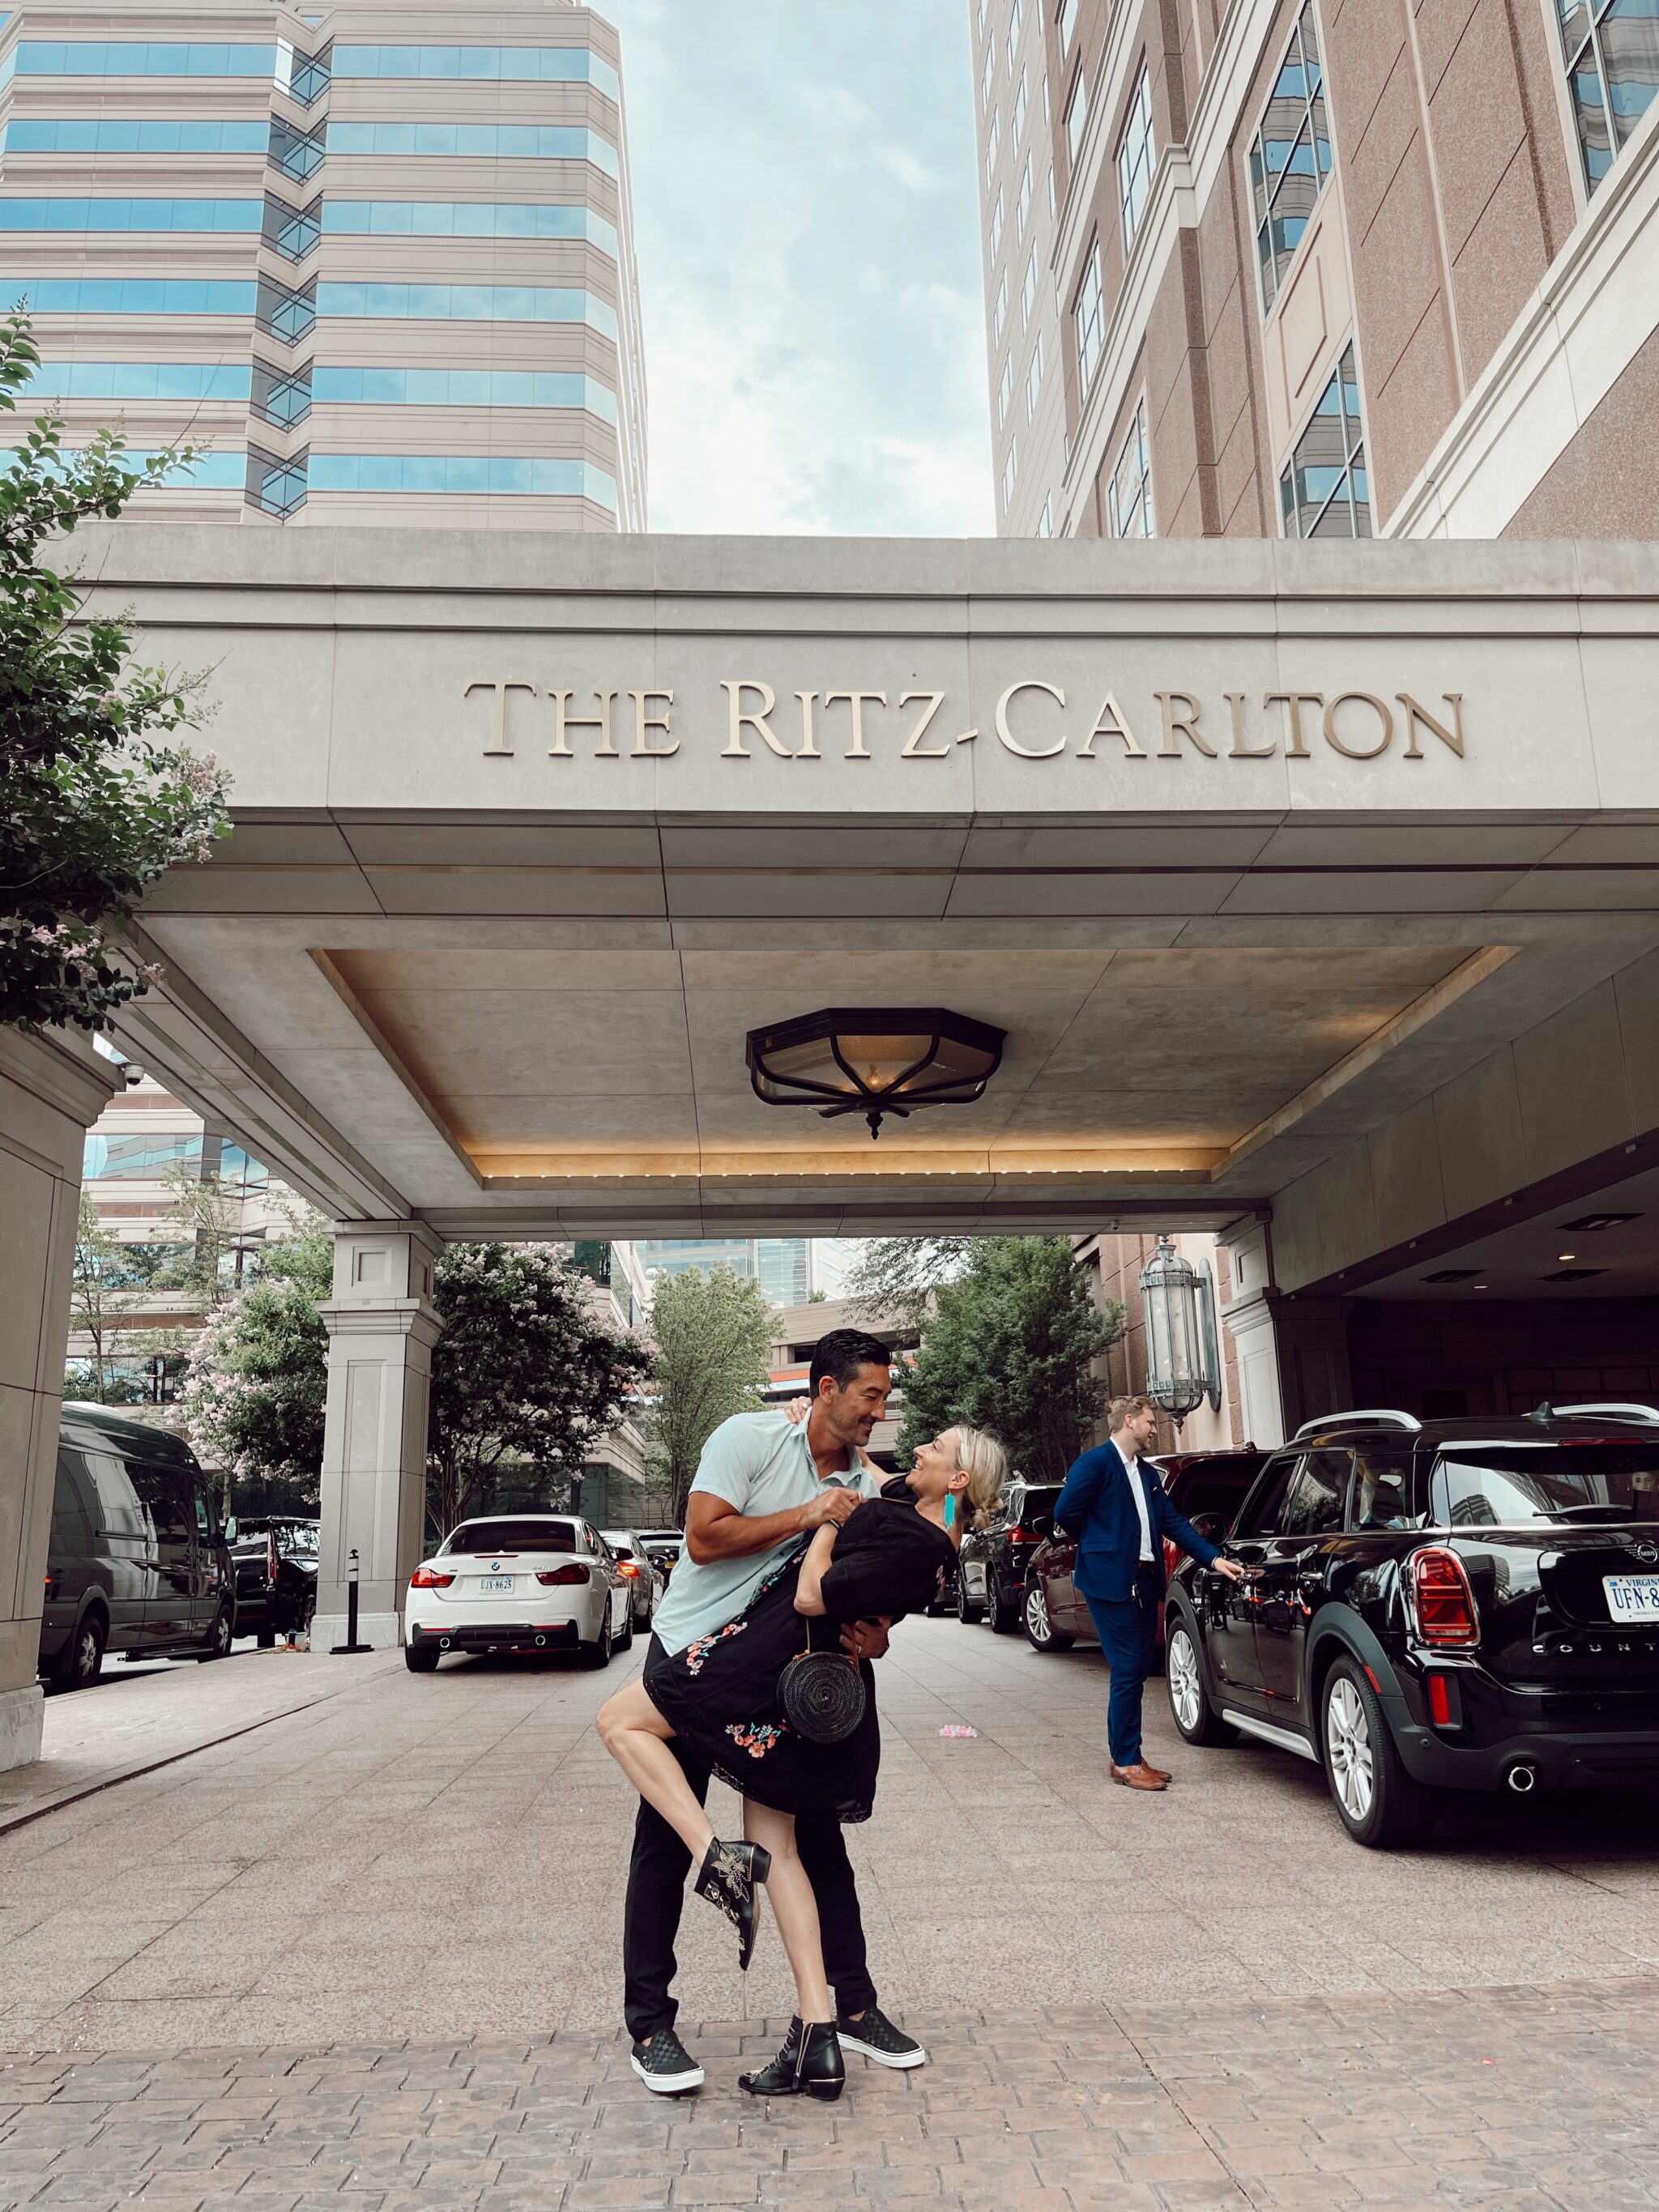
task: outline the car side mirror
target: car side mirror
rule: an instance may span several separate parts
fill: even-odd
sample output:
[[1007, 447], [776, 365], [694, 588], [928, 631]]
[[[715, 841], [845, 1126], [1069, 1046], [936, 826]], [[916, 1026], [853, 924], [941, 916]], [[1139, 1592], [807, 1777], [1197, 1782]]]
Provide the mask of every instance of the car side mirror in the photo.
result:
[[237, 1516], [230, 1516], [224, 1521], [223, 1530], [225, 1540], [228, 1543], [234, 1543], [237, 1540], [238, 1528]]
[[1206, 1513], [1198, 1516], [1192, 1524], [1196, 1533], [1211, 1543], [1219, 1545], [1227, 1535], [1229, 1524], [1222, 1516], [1213, 1513]]

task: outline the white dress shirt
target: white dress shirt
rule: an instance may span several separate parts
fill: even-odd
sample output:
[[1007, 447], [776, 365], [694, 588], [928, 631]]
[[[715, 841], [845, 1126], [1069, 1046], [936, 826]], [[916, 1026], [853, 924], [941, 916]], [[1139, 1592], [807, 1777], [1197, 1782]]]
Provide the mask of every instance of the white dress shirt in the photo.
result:
[[1140, 1471], [1138, 1454], [1124, 1452], [1120, 1446], [1120, 1455], [1123, 1458], [1140, 1525], [1140, 1560], [1150, 1563], [1154, 1558], [1150, 1516], [1144, 1480]]

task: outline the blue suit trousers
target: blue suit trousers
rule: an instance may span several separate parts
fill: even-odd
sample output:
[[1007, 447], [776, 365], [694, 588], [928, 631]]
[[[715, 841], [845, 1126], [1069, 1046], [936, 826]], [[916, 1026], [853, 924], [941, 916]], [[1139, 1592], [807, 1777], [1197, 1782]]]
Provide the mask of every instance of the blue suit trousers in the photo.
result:
[[1149, 1590], [1120, 1601], [1086, 1596], [1089, 1611], [1110, 1671], [1108, 1716], [1109, 1744], [1112, 1763], [1120, 1767], [1130, 1767], [1142, 1760], [1141, 1727], [1143, 1688], [1157, 1656], [1158, 1597]]

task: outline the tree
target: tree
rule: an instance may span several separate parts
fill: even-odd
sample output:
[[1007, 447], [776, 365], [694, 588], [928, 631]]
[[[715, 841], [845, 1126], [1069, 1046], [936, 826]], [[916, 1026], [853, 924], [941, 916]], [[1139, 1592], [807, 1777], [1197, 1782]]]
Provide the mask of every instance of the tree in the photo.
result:
[[106, 1402], [111, 1340], [118, 1330], [125, 1306], [119, 1286], [123, 1277], [121, 1244], [103, 1228], [91, 1194], [82, 1190], [80, 1197], [70, 1293], [70, 1333], [90, 1340], [83, 1376], [72, 1370], [65, 1386], [88, 1394], [94, 1403]]
[[241, 1286], [239, 1256], [244, 1254], [241, 1200], [228, 1194], [219, 1176], [195, 1174], [189, 1161], [171, 1162], [161, 1178], [169, 1194], [167, 1216], [179, 1233], [153, 1280], [156, 1288], [187, 1291], [204, 1317], [231, 1298]]
[[332, 1240], [319, 1227], [269, 1249], [260, 1279], [212, 1312], [192, 1351], [191, 1370], [179, 1400], [185, 1431], [205, 1459], [224, 1469], [227, 1483], [261, 1479], [270, 1505], [272, 1489], [293, 1512], [316, 1511], [323, 1452], [327, 1338], [318, 1307], [331, 1294]]
[[[156, 980], [148, 967], [125, 959], [119, 935], [146, 887], [177, 860], [207, 859], [214, 839], [228, 832], [225, 778], [213, 758], [161, 741], [200, 718], [189, 682], [131, 661], [132, 624], [124, 619], [84, 617], [82, 599], [68, 578], [42, 562], [41, 547], [87, 517], [118, 518], [137, 491], [155, 487], [197, 457], [192, 448], [169, 449], [131, 465], [113, 428], [100, 430], [80, 453], [64, 448], [62, 418], [42, 416], [20, 441], [11, 466], [0, 474], [0, 1020], [33, 1032], [69, 1022], [93, 1030]], [[0, 324], [0, 409], [10, 411], [40, 363], [27, 316], [20, 309]]]
[[896, 1319], [908, 1331], [920, 1334], [930, 1311], [933, 1293], [941, 1285], [958, 1276], [976, 1240], [967, 1235], [943, 1235], [927, 1237], [900, 1237], [866, 1240], [853, 1267], [843, 1293], [850, 1317], [866, 1321]]
[[1084, 1271], [1074, 1266], [1067, 1238], [1035, 1237], [974, 1239], [963, 1273], [938, 1288], [936, 1315], [928, 1326], [915, 1367], [904, 1381], [905, 1419], [897, 1442], [902, 1453], [959, 1420], [990, 1431], [1003, 1443], [1012, 1468], [1036, 1481], [1060, 1482], [1105, 1401], [1105, 1386], [1092, 1371], [1092, 1363], [1123, 1331], [1121, 1305], [1095, 1306]]
[[659, 1280], [653, 1297], [651, 1328], [658, 1350], [652, 1376], [655, 1395], [646, 1422], [653, 1461], [668, 1482], [671, 1518], [680, 1522], [704, 1443], [715, 1428], [733, 1414], [757, 1410], [763, 1405], [772, 1327], [770, 1310], [757, 1283], [721, 1267], [706, 1275], [692, 1270]]

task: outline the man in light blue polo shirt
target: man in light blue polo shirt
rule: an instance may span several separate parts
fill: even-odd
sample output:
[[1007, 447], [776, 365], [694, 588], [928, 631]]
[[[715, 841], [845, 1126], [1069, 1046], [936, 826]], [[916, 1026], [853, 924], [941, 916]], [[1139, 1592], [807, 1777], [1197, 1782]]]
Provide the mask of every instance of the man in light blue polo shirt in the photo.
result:
[[[808, 1419], [797, 1426], [782, 1413], [742, 1413], [724, 1423], [708, 1440], [688, 1502], [684, 1548], [653, 1625], [658, 1641], [672, 1654], [736, 1617], [776, 1563], [824, 1521], [843, 1523], [883, 1480], [862, 1449], [884, 1412], [891, 1381], [889, 1352], [880, 1340], [860, 1330], [830, 1332], [814, 1347]], [[643, 1802], [639, 1808], [628, 1889], [624, 1934], [625, 2014], [634, 2043], [633, 2069], [654, 2091], [676, 2094], [701, 2085], [704, 2075], [675, 2034], [674, 1949], [690, 1854], [661, 1816]], [[839, 1822], [799, 1818], [797, 1846], [818, 1901], [828, 1978], [835, 1990], [841, 2044], [888, 2067], [908, 2068], [924, 2063], [926, 2052], [880, 2013], [868, 1972], [855, 1884]], [[842, 1641], [856, 1657], [873, 1659], [887, 1649], [885, 1622], [860, 1622], [845, 1631]], [[670, 1740], [701, 1802], [706, 1797], [710, 1773]]]

